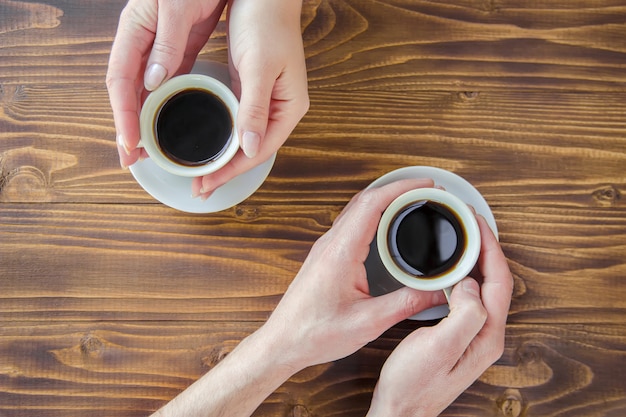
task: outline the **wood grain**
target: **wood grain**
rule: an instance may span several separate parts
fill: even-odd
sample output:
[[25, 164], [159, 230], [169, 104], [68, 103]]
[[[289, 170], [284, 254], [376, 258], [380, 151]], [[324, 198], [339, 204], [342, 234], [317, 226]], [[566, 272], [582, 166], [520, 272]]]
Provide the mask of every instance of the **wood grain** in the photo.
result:
[[[305, 0], [303, 10], [303, 30], [311, 88], [407, 90], [439, 90], [512, 88], [512, 87], [586, 91], [625, 91], [626, 42], [623, 35], [623, 25], [626, 18], [626, 6], [619, 0], [578, 1], [546, 5], [532, 2], [460, 0], [440, 4], [415, 0]], [[0, 83], [16, 84], [25, 83], [103, 83], [110, 45], [124, 1], [118, 0], [104, 3], [93, 0], [81, 0], [77, 6], [70, 1], [52, 0], [49, 6], [34, 6], [26, 2], [3, 0], [0, 10], [5, 16], [19, 16], [17, 22], [4, 27]], [[224, 40], [225, 29], [223, 21], [203, 52], [222, 61], [226, 59]], [[72, 71], [66, 71], [68, 65], [73, 65]]]
[[331, 87], [335, 89], [430, 90], [505, 88], [517, 87], [568, 90], [624, 91], [624, 71], [626, 44], [623, 35], [626, 7], [622, 2], [576, 2], [541, 4], [534, 2], [498, 1], [460, 1], [439, 3], [423, 1], [391, 0], [366, 2], [357, 0], [331, 1], [314, 0], [304, 3], [314, 7], [314, 11], [305, 9], [308, 24], [304, 32], [308, 55], [309, 79], [312, 87]]
[[[501, 242], [515, 278], [515, 291], [509, 315], [505, 355], [442, 414], [446, 416], [543, 417], [549, 416], [616, 417], [626, 416], [626, 324], [626, 199], [626, 3], [622, 0], [572, 0], [565, 2], [490, 0], [303, 0], [302, 26], [312, 107], [281, 150], [268, 180], [249, 200], [222, 212], [199, 216], [178, 212], [153, 200], [118, 163], [113, 122], [104, 81], [110, 47], [125, 0], [48, 0], [41, 2], [0, 0], [0, 345], [0, 416], [145, 416], [160, 406], [221, 360], [243, 337], [257, 329], [276, 305], [316, 239], [324, 233], [351, 196], [388, 171], [408, 165], [433, 165], [456, 172], [474, 184], [490, 203], [498, 223]], [[265, 417], [364, 416], [384, 358], [408, 333], [427, 323], [404, 321], [351, 357], [302, 371], [278, 389], [254, 414]], [[226, 27], [223, 17], [199, 59], [227, 62]]]
[[[314, 241], [329, 228], [341, 206], [311, 206], [255, 205], [247, 203], [230, 210], [210, 216], [189, 215], [158, 206], [92, 205], [4, 205], [0, 207], [0, 225], [3, 235], [0, 251], [3, 262], [4, 291], [0, 311], [8, 319], [20, 321], [48, 319], [53, 321], [113, 319], [127, 320], [150, 319], [231, 319], [264, 320], [296, 274]], [[626, 300], [615, 287], [622, 284], [626, 246], [626, 217], [624, 208], [552, 208], [500, 207], [494, 204], [494, 213], [499, 222], [500, 239], [516, 279], [516, 291], [510, 315], [511, 323], [619, 323], [626, 313]]]
[[[562, 200], [553, 199], [550, 204], [579, 205], [611, 204], [606, 196], [617, 205], [626, 181], [626, 140], [623, 133], [626, 128], [626, 93], [607, 94], [511, 91], [483, 92], [427, 92], [405, 93], [315, 91], [311, 92], [311, 109], [279, 153], [277, 161], [267, 181], [251, 200], [260, 203], [281, 203], [296, 199], [302, 203], [323, 203], [330, 200], [342, 204], [377, 177], [393, 169], [408, 165], [433, 165], [454, 171], [467, 178], [489, 197], [489, 188], [508, 189], [502, 201], [513, 205], [520, 195], [525, 204], [535, 193], [538, 200], [562, 195]], [[0, 130], [0, 202], [25, 202], [154, 203], [134, 181], [131, 175], [119, 168], [110, 111], [105, 90], [73, 87], [69, 92], [52, 85], [47, 88], [14, 90], [0, 121], [6, 129]], [[80, 112], [87, 106], [91, 109], [88, 117]]]
[[[235, 322], [170, 321], [112, 322], [105, 321], [97, 323], [72, 322], [51, 324], [46, 322], [17, 322], [0, 329], [1, 355], [7, 359], [0, 376], [0, 385], [3, 391], [3, 415], [10, 417], [36, 414], [41, 416], [82, 415], [102, 416], [116, 414], [135, 416], [146, 415], [190, 384], [232, 350], [238, 341], [257, 328], [259, 323]], [[444, 416], [514, 416], [526, 415], [559, 416], [565, 410], [571, 416], [616, 416], [623, 410], [626, 387], [620, 370], [626, 362], [623, 325], [509, 325], [505, 353], [501, 360], [491, 368], [445, 412]], [[357, 353], [339, 361], [305, 369], [281, 386], [256, 412], [254, 416], [362, 416], [366, 412], [372, 390], [384, 360], [401, 339], [417, 327], [415, 322], [403, 322]], [[578, 400], [581, 396], [595, 400], [583, 404]]]

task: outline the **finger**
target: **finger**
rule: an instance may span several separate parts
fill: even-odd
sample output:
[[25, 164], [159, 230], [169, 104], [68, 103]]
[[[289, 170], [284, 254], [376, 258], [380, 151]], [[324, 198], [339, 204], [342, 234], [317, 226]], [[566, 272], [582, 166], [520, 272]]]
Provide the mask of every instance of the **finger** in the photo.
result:
[[185, 8], [173, 1], [159, 2], [159, 15], [154, 42], [150, 56], [147, 63], [144, 78], [145, 88], [149, 91], [154, 90], [166, 80], [181, 73], [188, 73], [192, 68], [197, 56], [216, 27], [226, 4], [226, 0], [217, 0], [205, 4], [206, 10]]
[[142, 157], [143, 149], [135, 149], [129, 152], [124, 149], [124, 145], [121, 142], [121, 138], [118, 134], [116, 142], [117, 147], [120, 161], [120, 166], [124, 169], [128, 168], [129, 166], [133, 164]]
[[175, 73], [180, 66], [184, 55], [189, 35], [193, 24], [192, 17], [187, 9], [183, 7], [177, 2], [164, 1], [159, 3], [158, 10], [158, 16], [154, 41], [150, 55], [148, 59], [144, 76], [144, 85], [147, 91], [152, 91]]
[[358, 245], [363, 244], [369, 245], [374, 236], [377, 227], [383, 212], [395, 198], [408, 191], [422, 187], [432, 187], [434, 182], [430, 179], [405, 179], [388, 184], [378, 188], [366, 189], [355, 197], [347, 209], [343, 211], [335, 222], [330, 232], [337, 234], [340, 241], [339, 247], [351, 251]]
[[279, 73], [270, 69], [267, 64], [263, 65], [263, 60], [257, 62], [243, 62], [238, 71], [241, 85], [240, 104], [237, 119], [237, 124], [239, 132], [240, 145], [245, 155], [249, 158], [254, 158], [257, 154], [261, 145], [261, 142], [265, 136], [268, 124], [272, 91]]
[[505, 327], [513, 289], [513, 279], [505, 256], [495, 236], [484, 218], [480, 214], [477, 218], [481, 235], [481, 252], [478, 261], [478, 266], [483, 277], [483, 281], [481, 290], [484, 305], [488, 312], [489, 316], [488, 321], [486, 326], [490, 327], [503, 328]]
[[366, 190], [361, 190], [354, 195], [342, 209], [341, 211], [333, 221], [333, 226], [336, 224], [344, 217], [345, 213], [350, 211], [351, 209], [356, 203], [360, 197], [360, 195]]
[[461, 375], [471, 375], [477, 377], [490, 365], [500, 357], [504, 348], [504, 340], [507, 316], [510, 303], [513, 285], [513, 280], [506, 259], [496, 238], [483, 217], [479, 215], [477, 219], [481, 233], [481, 252], [478, 263], [484, 279], [481, 289], [482, 300], [488, 315], [485, 324], [466, 352], [464, 357], [455, 370]]
[[445, 339], [444, 350], [442, 353], [442, 357], [452, 370], [483, 327], [487, 318], [487, 312], [482, 304], [480, 296], [480, 288], [477, 282], [471, 278], [466, 278], [454, 286], [450, 300], [450, 314], [432, 329], [440, 336]]
[[[203, 191], [211, 191], [223, 185], [238, 175], [251, 169], [267, 161], [274, 153], [278, 151], [300, 119], [302, 114], [297, 112], [299, 108], [303, 108], [308, 105], [308, 95], [302, 96], [296, 101], [306, 103], [298, 105], [295, 101], [291, 104], [281, 102], [281, 106], [287, 108], [284, 110], [277, 110], [270, 108], [270, 113], [277, 112], [279, 116], [285, 118], [284, 122], [272, 119], [269, 123], [264, 137], [255, 157], [251, 158], [245, 155], [243, 151], [236, 154], [229, 163], [216, 172], [203, 177], [202, 181], [203, 187]], [[273, 107], [277, 106], [269, 105]]]
[[366, 322], [374, 325], [375, 333], [372, 337], [377, 337], [384, 331], [401, 321], [406, 319], [423, 310], [446, 303], [446, 299], [442, 291], [419, 291], [408, 287], [404, 287], [394, 291], [380, 296], [367, 299], [360, 305], [363, 314], [361, 316]]
[[192, 179], [191, 188], [191, 192], [192, 198], [194, 198], [198, 197], [202, 194], [201, 190], [202, 186], [202, 177], [196, 177]]
[[155, 36], [149, 27], [149, 22], [145, 20], [141, 21], [137, 20], [137, 16], [148, 14], [146, 10], [134, 11], [144, 3], [129, 3], [122, 12], [116, 36], [111, 51], [106, 78], [106, 82], [115, 123], [118, 140], [122, 145], [120, 156], [124, 153], [130, 156], [131, 151], [135, 149], [140, 137], [139, 128], [139, 115], [141, 92], [143, 88], [140, 73], [143, 68], [143, 61], [151, 46]]
[[[353, 208], [359, 202], [360, 196], [363, 192], [367, 191], [367, 189], [361, 191], [356, 194], [351, 199], [344, 207], [340, 213], [333, 222], [333, 225], [340, 221], [344, 217], [345, 213], [350, 212]], [[421, 179], [399, 180], [402, 181], [414, 181], [413, 186], [404, 191], [405, 192], [417, 188], [424, 188], [433, 187], [434, 183], [432, 179], [423, 178]], [[387, 203], [381, 211], [381, 215], [384, 210], [399, 194], [397, 196], [392, 198], [392, 200]], [[383, 186], [376, 188], [381, 188], [385, 186]]]
[[113, 115], [116, 132], [116, 140], [119, 145], [118, 152], [120, 159], [125, 161], [127, 167], [137, 160], [135, 151], [140, 139], [139, 116], [139, 101], [137, 96], [131, 88], [135, 84], [132, 80], [118, 78], [108, 81], [108, 89]]
[[199, 178], [201, 186], [200, 190], [200, 194], [206, 194], [212, 192], [240, 174], [247, 171], [266, 161], [258, 158], [253, 160], [247, 157], [240, 151], [235, 155], [231, 161], [217, 171]]
[[197, 59], [198, 55], [217, 26], [226, 4], [228, 0], [220, 0], [209, 3], [207, 7], [213, 7], [212, 4], [216, 4], [213, 11], [206, 21], [196, 22], [192, 27], [188, 37], [184, 54], [182, 61], [176, 72], [170, 75], [172, 76], [189, 73], [192, 69]]

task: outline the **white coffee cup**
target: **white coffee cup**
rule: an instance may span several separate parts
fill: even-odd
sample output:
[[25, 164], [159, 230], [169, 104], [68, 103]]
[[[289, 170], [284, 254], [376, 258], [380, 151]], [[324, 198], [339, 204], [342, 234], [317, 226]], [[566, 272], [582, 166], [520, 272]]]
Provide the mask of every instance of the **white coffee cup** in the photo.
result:
[[[142, 108], [140, 116], [140, 126], [141, 138], [138, 147], [143, 147], [149, 156], [160, 168], [174, 175], [186, 177], [197, 177], [212, 173], [220, 169], [232, 159], [239, 149], [239, 140], [235, 121], [236, 121], [239, 104], [235, 95], [224, 83], [210, 76], [199, 74], [185, 74], [170, 79], [148, 95]], [[157, 122], [162, 110], [167, 103], [179, 94], [191, 90], [199, 90], [210, 94], [219, 100], [227, 110], [232, 127], [230, 135], [219, 153], [203, 164], [186, 164], [178, 162], [169, 157], [159, 144], [157, 129]]]
[[[449, 298], [452, 287], [467, 276], [475, 266], [480, 252], [481, 242], [480, 232], [475, 215], [468, 205], [456, 196], [446, 191], [435, 188], [419, 188], [405, 193], [398, 197], [387, 207], [382, 216], [377, 230], [376, 241], [380, 259], [386, 270], [396, 280], [406, 286], [420, 290], [431, 291], [443, 290]], [[450, 258], [449, 262], [442, 262], [441, 271], [432, 270], [429, 274], [415, 268], [415, 262], [403, 259], [402, 252], [408, 253], [412, 250], [404, 239], [399, 245], [398, 239], [399, 234], [407, 235], [416, 239], [424, 238], [423, 233], [419, 230], [413, 234], [407, 231], [408, 226], [401, 226], [403, 221], [412, 213], [418, 210], [425, 210], [425, 202], [430, 202], [432, 207], [446, 211], [452, 214], [452, 219], [460, 228], [460, 234], [450, 229], [451, 225], [447, 225], [447, 221], [439, 222], [443, 232], [456, 236], [458, 249], [453, 256], [447, 253], [441, 256]], [[440, 252], [451, 252], [450, 249], [441, 248]], [[403, 250], [398, 249], [398, 245], [408, 246]], [[427, 217], [422, 217], [421, 221]]]

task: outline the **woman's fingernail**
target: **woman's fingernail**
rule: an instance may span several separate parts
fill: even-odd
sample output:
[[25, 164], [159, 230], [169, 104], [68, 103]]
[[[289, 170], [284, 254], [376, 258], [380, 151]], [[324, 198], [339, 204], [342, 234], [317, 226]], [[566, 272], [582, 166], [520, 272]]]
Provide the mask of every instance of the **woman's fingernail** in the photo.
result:
[[242, 137], [242, 148], [245, 155], [249, 158], [253, 158], [257, 155], [260, 144], [260, 135], [254, 132], [246, 131]]
[[167, 70], [162, 65], [157, 63], [152, 63], [146, 70], [144, 76], [144, 86], [147, 91], [152, 91], [161, 85], [167, 74]]
[[116, 141], [117, 145], [122, 148], [127, 155], [130, 156], [130, 151], [126, 144], [122, 135], [120, 133], [118, 136], [117, 134]]
[[120, 165], [123, 170], [127, 170], [128, 168], [128, 167], [120, 158]]

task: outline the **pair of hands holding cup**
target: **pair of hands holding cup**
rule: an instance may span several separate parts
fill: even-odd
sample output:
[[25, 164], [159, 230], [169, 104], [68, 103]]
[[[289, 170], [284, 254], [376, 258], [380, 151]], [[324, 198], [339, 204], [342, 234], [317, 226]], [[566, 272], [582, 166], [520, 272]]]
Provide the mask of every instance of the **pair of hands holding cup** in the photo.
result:
[[[232, 88], [240, 103], [236, 122], [242, 150], [225, 166], [217, 172], [193, 179], [191, 194], [205, 199], [217, 188], [238, 175], [264, 162], [279, 149], [308, 109], [307, 77], [300, 25], [301, 2], [277, 0], [230, 0], [227, 17], [229, 70]], [[110, 57], [107, 75], [107, 85], [115, 123], [118, 150], [121, 166], [126, 167], [148, 156], [144, 149], [137, 146], [140, 140], [139, 113], [147, 94], [168, 79], [190, 71], [199, 53], [215, 29], [226, 5], [227, 0], [190, 0], [186, 1], [156, 0], [130, 0], [122, 13]]]
[[[219, 364], [157, 412], [157, 416], [200, 415], [249, 416], [264, 399], [293, 374], [306, 367], [339, 359], [352, 354], [397, 323], [423, 310], [446, 302], [442, 291], [419, 291], [407, 287], [376, 297], [370, 296], [364, 263], [383, 212], [395, 198], [414, 188], [434, 186], [433, 181], [413, 179], [395, 182], [378, 188], [364, 190], [354, 197], [335, 220], [331, 229], [315, 243], [300, 270], [267, 322], [258, 330], [247, 338]], [[455, 285], [450, 298], [450, 314], [433, 327], [422, 327], [410, 334], [396, 347], [383, 366], [367, 416], [436, 416], [481, 375], [503, 353], [505, 328], [513, 284], [507, 262], [498, 242], [484, 218], [478, 215], [477, 219], [481, 235], [481, 247], [474, 278], [468, 277]]]

